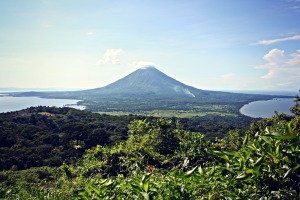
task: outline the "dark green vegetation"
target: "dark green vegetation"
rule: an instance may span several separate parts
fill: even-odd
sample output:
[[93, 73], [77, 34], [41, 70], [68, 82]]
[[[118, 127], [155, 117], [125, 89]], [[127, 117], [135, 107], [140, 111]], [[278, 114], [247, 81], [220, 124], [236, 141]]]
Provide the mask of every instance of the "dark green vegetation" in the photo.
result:
[[108, 145], [114, 143], [127, 137], [127, 124], [134, 119], [139, 119], [135, 116], [126, 116], [120, 117], [96, 114], [84, 111], [68, 108], [40, 107], [33, 107], [28, 109], [16, 112], [0, 114], [0, 169], [22, 169], [41, 166], [59, 166], [64, 162], [70, 163], [74, 159], [81, 157], [86, 149], [90, 148], [98, 144], [103, 145]]
[[235, 115], [239, 114], [239, 109], [244, 105], [250, 102], [260, 100], [266, 100], [281, 96], [246, 94], [210, 91], [198, 89], [184, 84], [170, 77], [153, 67], [139, 69], [135, 71], [123, 78], [113, 83], [101, 88], [80, 91], [66, 92], [36, 92], [16, 93], [15, 96], [39, 96], [45, 98], [57, 98], [78, 99], [83, 100], [78, 104], [86, 106], [87, 110], [95, 112], [113, 112], [118, 111], [135, 113], [144, 112], [152, 112], [153, 110], [170, 114], [169, 116], [178, 116], [178, 112], [183, 112], [193, 116], [201, 116], [209, 114], [222, 115]]
[[[70, 163], [65, 163], [58, 167], [46, 166], [17, 171], [5, 170], [0, 173], [0, 180], [1, 184], [0, 197], [4, 199], [300, 199], [300, 124], [299, 107], [300, 97], [297, 97], [298, 104], [292, 110], [295, 116], [288, 116], [280, 113], [271, 118], [253, 122], [246, 131], [231, 130], [221, 139], [210, 141], [201, 133], [184, 129], [182, 124], [189, 126], [183, 119], [182, 123], [173, 119], [163, 119], [157, 118], [145, 119], [141, 118], [132, 120], [128, 125], [127, 136], [124, 140], [120, 140], [104, 145], [98, 145], [86, 150], [82, 157]], [[79, 140], [75, 139], [74, 145], [78, 147], [85, 145]], [[65, 134], [71, 134], [75, 130], [70, 126]], [[50, 114], [49, 110], [41, 111], [43, 115]], [[82, 115], [89, 115], [85, 112], [80, 111]]]
[[[131, 115], [113, 116], [103, 114], [99, 114], [68, 108], [38, 107], [33, 107], [17, 112], [5, 113], [0, 115], [0, 170], [7, 169], [24, 169], [33, 167], [48, 166], [59, 166], [64, 162], [69, 163], [73, 160], [82, 156], [86, 150], [97, 145], [112, 145], [128, 138], [128, 124], [135, 119], [147, 119], [148, 122], [157, 119], [153, 117]], [[180, 119], [182, 125], [185, 130], [195, 131], [204, 133], [208, 138], [223, 137], [229, 130], [239, 128], [244, 129], [250, 124], [251, 118], [243, 116], [235, 117], [208, 116], [202, 117], [195, 117], [187, 119]], [[176, 118], [171, 118], [174, 123]]]

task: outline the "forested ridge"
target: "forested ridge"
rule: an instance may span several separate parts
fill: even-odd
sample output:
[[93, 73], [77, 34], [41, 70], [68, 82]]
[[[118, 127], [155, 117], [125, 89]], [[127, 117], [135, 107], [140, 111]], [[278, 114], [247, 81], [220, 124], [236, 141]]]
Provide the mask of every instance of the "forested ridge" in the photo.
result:
[[[26, 109], [21, 111], [8, 113], [0, 114], [0, 170], [7, 169], [25, 169], [33, 167], [48, 166], [60, 166], [63, 162], [68, 163], [82, 156], [86, 150], [97, 145], [112, 145], [128, 138], [128, 125], [132, 120], [139, 119], [147, 119], [147, 121], [152, 121], [157, 118], [147, 116], [128, 115], [120, 116], [114, 116], [103, 114], [99, 114], [68, 108], [43, 107], [41, 106]], [[204, 117], [196, 117], [189, 119], [180, 119], [184, 129], [196, 132], [200, 132], [207, 134], [207, 138], [223, 137], [230, 129], [247, 127], [252, 119], [244, 116], [234, 117], [229, 117], [208, 116]], [[177, 118], [170, 118], [175, 122]]]
[[[56, 158], [41, 158], [41, 164], [34, 167], [29, 166], [28, 158], [21, 162], [4, 168], [0, 174], [0, 198], [5, 199], [263, 199], [299, 199], [300, 185], [300, 177], [299, 173], [300, 163], [300, 97], [296, 97], [298, 103], [290, 110], [296, 115], [290, 116], [280, 113], [271, 118], [259, 120], [254, 120], [250, 125], [250, 119], [242, 117], [233, 118], [208, 116], [204, 118], [197, 117], [188, 119], [143, 117], [134, 115], [120, 116], [101, 115], [67, 108], [58, 108], [40, 107], [27, 109], [19, 112], [0, 114], [1, 136], [1, 156], [20, 149], [15, 155], [21, 154], [25, 156], [24, 151], [31, 151], [32, 155], [44, 155], [41, 153], [33, 153], [47, 144], [49, 149], [45, 149], [45, 155], [52, 154]], [[1, 157], [3, 167], [6, 164]], [[9, 137], [10, 130], [14, 137]], [[210, 137], [215, 133], [217, 138]], [[240, 120], [243, 124], [237, 125]], [[10, 156], [4, 159], [9, 159], [14, 156]], [[210, 129], [214, 131], [205, 131]]]

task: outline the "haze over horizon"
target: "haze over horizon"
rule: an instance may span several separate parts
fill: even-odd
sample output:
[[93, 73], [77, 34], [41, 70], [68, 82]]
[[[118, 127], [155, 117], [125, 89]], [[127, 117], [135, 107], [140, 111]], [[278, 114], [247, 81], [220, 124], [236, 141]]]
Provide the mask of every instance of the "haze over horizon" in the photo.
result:
[[11, 1], [0, 1], [0, 88], [8, 87], [31, 88], [98, 88], [109, 84], [146, 65], [152, 65], [172, 77], [186, 84], [200, 89], [215, 90], [299, 90], [300, 81], [300, 19], [300, 0], [251, 0], [246, 1], [230, 0], [226, 1], [218, 0], [187, 1], [173, 0], [160, 1], [116, 0], [111, 1], [81, 0], [63, 0], [59, 1], [41, 0], [9, 0]]

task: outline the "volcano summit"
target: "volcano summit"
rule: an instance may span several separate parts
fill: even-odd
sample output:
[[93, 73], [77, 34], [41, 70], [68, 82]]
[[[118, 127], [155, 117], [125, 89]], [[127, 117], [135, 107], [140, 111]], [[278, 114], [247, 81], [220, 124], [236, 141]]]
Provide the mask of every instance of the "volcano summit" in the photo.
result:
[[187, 98], [193, 97], [202, 91], [184, 84], [168, 76], [154, 67], [152, 66], [148, 66], [139, 69], [135, 71], [123, 78], [115, 82], [104, 87], [85, 91], [86, 95], [91, 94], [94, 96], [97, 95], [135, 95], [142, 96], [144, 95], [149, 96], [171, 97], [169, 96], [176, 97], [189, 97]]

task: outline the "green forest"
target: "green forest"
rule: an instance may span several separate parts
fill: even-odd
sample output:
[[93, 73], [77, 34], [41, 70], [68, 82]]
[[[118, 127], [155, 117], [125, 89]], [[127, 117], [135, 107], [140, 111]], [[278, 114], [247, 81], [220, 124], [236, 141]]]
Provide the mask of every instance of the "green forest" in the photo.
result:
[[288, 199], [300, 199], [300, 97], [296, 96], [296, 104], [291, 110], [294, 115], [288, 115], [281, 113], [276, 113], [272, 118], [262, 119], [253, 119], [242, 115], [230, 116], [209, 115], [187, 118], [164, 118], [149, 116], [128, 115], [116, 116], [94, 113], [67, 108], [41, 107], [33, 107], [21, 111], [0, 114], [0, 199], [146, 199]]

